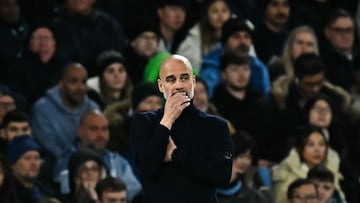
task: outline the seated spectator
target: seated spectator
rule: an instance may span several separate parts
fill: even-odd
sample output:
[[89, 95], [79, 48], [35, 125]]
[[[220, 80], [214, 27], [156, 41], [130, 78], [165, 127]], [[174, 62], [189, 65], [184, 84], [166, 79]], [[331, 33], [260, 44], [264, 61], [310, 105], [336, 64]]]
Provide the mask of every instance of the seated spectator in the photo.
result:
[[299, 178], [306, 178], [308, 171], [318, 164], [323, 164], [334, 174], [335, 178], [334, 184], [336, 189], [340, 192], [342, 199], [344, 196], [340, 188], [339, 182], [342, 176], [339, 170], [340, 164], [338, 157], [335, 157], [329, 149], [328, 143], [321, 129], [311, 126], [306, 126], [297, 132], [294, 147], [289, 154], [280, 164], [275, 166], [272, 169], [273, 195], [274, 202], [279, 203], [286, 203], [286, 198], [285, 193], [290, 183]]
[[32, 133], [31, 127], [30, 124], [30, 120], [28, 116], [25, 112], [18, 110], [12, 110], [5, 115], [3, 122], [3, 135], [6, 141], [6, 145], [5, 145], [0, 148], [0, 152], [4, 155], [6, 155], [7, 143], [11, 141], [14, 138], [18, 136], [25, 135], [31, 135]]
[[150, 59], [158, 53], [159, 37], [158, 31], [156, 29], [151, 23], [140, 21], [142, 22], [133, 22], [132, 26], [128, 33], [129, 43], [124, 52], [125, 63], [125, 67], [130, 67], [128, 70], [128, 74], [133, 84], [136, 85], [142, 81], [143, 79], [145, 68]]
[[199, 72], [201, 67], [203, 57], [213, 50], [220, 41], [221, 37], [221, 30], [222, 26], [231, 16], [231, 10], [227, 0], [210, 0], [202, 2], [202, 8], [199, 22], [194, 25], [188, 32], [185, 38], [181, 43], [176, 53], [184, 56], [188, 58], [196, 72]]
[[104, 179], [99, 181], [96, 187], [97, 196], [100, 203], [111, 203], [116, 202], [123, 203], [127, 203], [127, 191], [125, 183], [121, 180], [118, 178], [108, 177]]
[[11, 172], [6, 160], [4, 156], [0, 155], [0, 202], [3, 203], [21, 203], [18, 196], [17, 197], [16, 191], [14, 187], [14, 181], [12, 181], [10, 173]]
[[100, 157], [94, 151], [82, 149], [71, 155], [68, 165], [69, 171], [69, 183], [71, 191], [69, 202], [74, 203], [89, 203], [93, 202], [95, 203], [98, 199], [98, 197], [95, 189], [98, 182], [108, 176], [109, 172], [105, 164]]
[[264, 195], [258, 190], [260, 181], [254, 175], [257, 169], [251, 168], [254, 153], [255, 141], [250, 136], [250, 135], [243, 131], [239, 131], [232, 136], [233, 144], [234, 157], [233, 162], [231, 179], [229, 184], [225, 187], [221, 188], [217, 188], [217, 192], [219, 203], [263, 203], [267, 202]]
[[238, 51], [244, 54], [247, 54], [251, 56], [251, 71], [252, 73], [250, 81], [250, 85], [253, 90], [261, 94], [266, 95], [269, 93], [271, 87], [270, 80], [267, 67], [256, 57], [254, 52], [253, 47], [252, 35], [254, 28], [250, 21], [246, 20], [241, 20], [237, 18], [231, 18], [224, 23], [222, 27], [221, 46], [219, 46], [209, 53], [204, 57], [201, 69], [200, 75], [206, 82], [208, 86], [209, 90], [209, 95], [211, 99], [213, 95], [215, 90], [218, 85], [222, 83], [220, 63], [220, 58], [222, 54], [226, 51]]
[[[130, 100], [132, 88], [132, 84], [125, 65], [125, 61], [123, 57], [119, 52], [112, 50], [101, 53], [98, 57], [97, 62], [98, 76], [91, 78], [87, 81], [87, 85], [92, 92], [88, 92], [89, 96], [95, 100], [101, 106], [111, 125], [120, 125], [126, 118], [128, 114], [130, 107]], [[92, 96], [93, 93], [97, 95]]]
[[335, 188], [335, 178], [333, 173], [323, 165], [319, 163], [319, 165], [313, 167], [308, 173], [307, 178], [315, 183], [319, 196], [319, 203], [340, 203], [344, 202], [344, 199], [341, 199], [339, 194], [337, 190]]
[[55, 193], [49, 188], [45, 188], [38, 180], [38, 178], [40, 171], [41, 160], [40, 155], [40, 146], [28, 135], [23, 135], [14, 138], [8, 145], [7, 154], [7, 159], [12, 168], [11, 175], [14, 181], [14, 185], [16, 192], [17, 196], [21, 203], [36, 203], [43, 198], [50, 197], [54, 197]]
[[29, 27], [27, 23], [24, 19], [21, 13], [19, 6], [18, 0], [0, 0], [0, 56], [0, 82], [9, 82], [8, 72], [11, 68], [11, 65], [22, 57], [26, 49], [26, 42], [28, 38], [29, 32]]
[[6, 86], [0, 85], [0, 130], [2, 127], [3, 119], [7, 112], [16, 109], [16, 104], [15, 97], [12, 91]]
[[76, 133], [80, 120], [80, 116], [89, 109], [97, 109], [99, 106], [86, 95], [86, 87], [85, 83], [87, 78], [87, 71], [80, 63], [72, 63], [66, 66], [61, 78], [60, 83], [47, 91], [46, 95], [39, 99], [34, 105], [32, 109], [31, 122], [33, 130], [33, 134], [35, 138], [44, 149], [54, 157], [55, 161], [66, 153], [76, 142]]
[[287, 202], [290, 203], [298, 203], [309, 202], [318, 203], [319, 201], [319, 197], [316, 186], [313, 182], [307, 179], [306, 179], [300, 178], [302, 179], [297, 179], [292, 182], [289, 186], [287, 190]]
[[20, 60], [13, 65], [9, 71], [9, 85], [17, 92], [25, 97], [30, 107], [41, 97], [46, 94], [46, 90], [54, 86], [60, 81], [61, 75], [66, 64], [70, 62], [69, 58], [63, 55], [59, 49], [59, 45], [52, 26], [46, 23], [36, 23], [31, 29], [30, 34], [30, 38], [28, 42], [28, 53]]
[[65, 0], [65, 7], [59, 7], [56, 11], [54, 23], [55, 32], [58, 37], [59, 44], [61, 45], [60, 49], [74, 60], [78, 61], [84, 65], [88, 71], [89, 77], [93, 77], [98, 73], [96, 67], [96, 59], [99, 54], [106, 50], [114, 49], [118, 51], [123, 51], [126, 40], [123, 31], [123, 29], [117, 21], [113, 17], [106, 13], [95, 8], [94, 7], [95, 1], [91, 0], [84, 1], [80, 3], [78, 0]]
[[275, 89], [278, 86], [283, 83], [282, 81], [286, 80], [289, 84], [294, 77], [294, 63], [297, 58], [301, 55], [307, 53], [312, 53], [319, 54], [319, 47], [316, 35], [314, 31], [311, 27], [305, 25], [301, 25], [293, 29], [289, 34], [285, 43], [283, 47], [282, 54], [279, 59], [273, 60], [269, 62], [269, 73]]

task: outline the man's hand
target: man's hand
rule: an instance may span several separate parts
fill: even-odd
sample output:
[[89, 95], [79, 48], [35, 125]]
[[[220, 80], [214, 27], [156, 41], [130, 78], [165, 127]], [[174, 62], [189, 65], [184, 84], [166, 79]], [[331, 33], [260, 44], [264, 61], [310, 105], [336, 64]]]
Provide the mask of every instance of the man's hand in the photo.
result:
[[169, 138], [169, 143], [168, 143], [166, 152], [164, 160], [165, 162], [169, 162], [172, 161], [172, 154], [173, 152], [177, 147], [174, 142], [172, 138], [170, 136]]
[[187, 92], [179, 91], [171, 95], [169, 95], [165, 104], [164, 110], [164, 114], [162, 119], [160, 122], [161, 125], [163, 125], [169, 129], [171, 129], [172, 125], [175, 121], [180, 115], [183, 110], [190, 105], [190, 97], [185, 93]]

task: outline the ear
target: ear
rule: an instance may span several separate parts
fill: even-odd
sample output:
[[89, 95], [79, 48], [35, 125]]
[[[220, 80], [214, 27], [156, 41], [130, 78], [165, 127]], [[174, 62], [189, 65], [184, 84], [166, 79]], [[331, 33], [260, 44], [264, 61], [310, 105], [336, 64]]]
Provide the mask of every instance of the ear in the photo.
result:
[[194, 74], [192, 77], [192, 81], [195, 88], [196, 85], [196, 76]]
[[164, 92], [163, 85], [163, 81], [161, 79], [157, 79], [157, 81], [158, 87], [160, 92], [163, 93]]
[[77, 133], [80, 140], [82, 140], [83, 130], [83, 129], [80, 125], [77, 130]]
[[327, 38], [331, 37], [330, 36], [330, 32], [329, 28], [326, 27], [324, 30], [324, 34], [326, 37]]
[[222, 71], [221, 74], [222, 79], [225, 80], [226, 80], [227, 77], [226, 76], [225, 71]]

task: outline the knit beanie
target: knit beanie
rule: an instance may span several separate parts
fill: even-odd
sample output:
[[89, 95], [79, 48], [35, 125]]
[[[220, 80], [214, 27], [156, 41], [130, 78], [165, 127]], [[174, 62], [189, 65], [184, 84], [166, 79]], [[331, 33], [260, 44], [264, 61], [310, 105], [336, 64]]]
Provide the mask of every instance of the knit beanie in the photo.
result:
[[40, 147], [34, 140], [30, 135], [22, 135], [14, 138], [9, 142], [7, 150], [7, 158], [9, 162], [10, 165], [14, 165], [20, 157], [24, 154], [29, 151], [38, 151], [40, 154]]
[[136, 19], [132, 25], [130, 25], [129, 30], [127, 34], [129, 41], [131, 42], [145, 32], [151, 32], [155, 33], [157, 37], [159, 36], [158, 31], [158, 30], [154, 24], [150, 22], [144, 21], [144, 19], [141, 19], [141, 21]]
[[125, 61], [124, 58], [120, 52], [113, 50], [109, 50], [103, 52], [98, 56], [97, 61], [98, 74], [101, 79], [102, 77], [102, 76], [108, 66], [113, 63], [117, 63], [124, 64]]
[[151, 96], [157, 96], [161, 98], [162, 98], [162, 94], [161, 93], [158, 89], [157, 85], [156, 85], [153, 83], [145, 82], [140, 83], [134, 87], [132, 94], [132, 108], [135, 109], [136, 109], [139, 104], [148, 97]]
[[242, 20], [238, 18], [231, 18], [223, 24], [222, 28], [221, 41], [223, 45], [225, 45], [229, 37], [237, 32], [241, 31], [245, 31], [252, 35], [254, 28], [253, 24], [248, 20]]

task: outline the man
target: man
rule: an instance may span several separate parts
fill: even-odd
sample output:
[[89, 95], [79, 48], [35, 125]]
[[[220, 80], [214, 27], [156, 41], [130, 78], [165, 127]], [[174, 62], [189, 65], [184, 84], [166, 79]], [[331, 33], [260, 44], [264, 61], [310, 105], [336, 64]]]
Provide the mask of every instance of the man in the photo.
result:
[[98, 105], [87, 97], [86, 92], [86, 86], [87, 72], [82, 64], [76, 63], [72, 63], [66, 66], [60, 81], [58, 85], [48, 90], [46, 94], [35, 103], [32, 109], [32, 115], [31, 120], [34, 136], [40, 144], [40, 145], [54, 156], [55, 160], [59, 158], [76, 143], [76, 133], [81, 115], [89, 109], [97, 109]]
[[217, 202], [215, 196], [215, 187], [228, 184], [231, 175], [232, 157], [231, 141], [226, 122], [218, 117], [212, 116], [197, 109], [193, 104], [195, 77], [189, 60], [179, 55], [173, 55], [164, 60], [160, 67], [158, 86], [166, 101], [163, 108], [154, 112], [147, 112], [136, 114], [133, 119], [131, 129], [131, 140], [135, 161], [142, 175], [144, 190], [144, 202], [164, 202], [183, 203], [202, 202], [213, 203]]
[[311, 168], [307, 175], [307, 178], [315, 183], [319, 196], [319, 202], [322, 203], [345, 202], [340, 195], [342, 195], [335, 187], [335, 177], [333, 173], [325, 166], [321, 164]]
[[141, 186], [140, 183], [135, 176], [133, 171], [130, 165], [126, 159], [119, 154], [115, 152], [111, 151], [106, 148], [109, 138], [108, 122], [106, 118], [100, 111], [96, 110], [90, 110], [83, 115], [79, 125], [78, 133], [80, 140], [80, 147], [86, 148], [90, 148], [94, 149], [98, 152], [109, 169], [111, 176], [121, 178], [127, 186], [129, 199], [133, 200], [136, 195], [138, 195], [141, 190]]
[[29, 31], [29, 27], [27, 23], [22, 18], [18, 2], [18, 0], [0, 0], [0, 44], [2, 45], [0, 48], [0, 81], [9, 81], [7, 73], [11, 68], [11, 65], [22, 57], [23, 53], [26, 49], [26, 44], [28, 39]]
[[321, 47], [321, 56], [326, 66], [325, 73], [328, 80], [335, 85], [340, 86], [349, 92], [355, 82], [354, 72], [359, 70], [360, 64], [360, 60], [359, 49], [356, 45], [355, 35], [355, 23], [353, 19], [351, 14], [347, 11], [342, 9], [338, 9], [330, 13], [325, 25], [324, 32], [326, 38], [325, 42]]
[[59, 8], [54, 21], [54, 25], [59, 41], [60, 49], [72, 58], [84, 64], [88, 71], [89, 76], [92, 77], [98, 74], [96, 67], [96, 59], [99, 54], [106, 50], [114, 49], [118, 51], [123, 51], [125, 43], [125, 38], [122, 27], [120, 25], [113, 17], [102, 11], [94, 8], [95, 0], [66, 0], [65, 6]]
[[262, 95], [257, 93], [251, 89], [250, 80], [252, 72], [250, 67], [251, 63], [251, 58], [247, 55], [233, 51], [227, 51], [221, 56], [220, 63], [220, 67], [223, 83], [218, 86], [211, 101], [215, 105], [219, 112], [224, 118], [229, 119], [234, 126], [236, 130], [243, 130], [248, 132], [255, 136], [256, 132], [259, 128], [260, 121], [262, 117], [260, 115], [264, 102]]
[[[108, 122], [106, 118], [103, 113], [98, 110], [89, 110], [81, 116], [80, 124], [78, 129], [78, 133], [80, 140], [79, 144], [75, 147], [70, 150], [57, 164], [55, 168], [55, 179], [63, 185], [67, 187], [66, 183], [62, 182], [64, 177], [60, 176], [67, 170], [66, 166], [70, 156], [77, 150], [80, 148], [89, 148], [95, 150], [101, 157], [103, 161], [108, 168], [111, 176], [121, 178], [127, 186], [129, 199], [132, 200], [141, 190], [141, 186], [139, 182], [135, 176], [131, 167], [127, 160], [123, 157], [117, 153], [109, 150], [106, 147], [109, 139]], [[67, 190], [63, 190], [64, 193], [68, 192]]]
[[316, 186], [312, 181], [305, 179], [296, 179], [288, 188], [287, 194], [288, 202], [289, 203], [299, 203], [308, 202], [315, 203], [319, 203], [318, 193], [316, 187]]
[[127, 71], [134, 85], [136, 85], [142, 81], [146, 64], [147, 64], [150, 59], [157, 54], [158, 46], [158, 35], [155, 26], [152, 26], [150, 23], [138, 22], [135, 21], [132, 26], [129, 32], [128, 31], [129, 44], [125, 50], [124, 55], [126, 67], [132, 67]]
[[9, 142], [14, 138], [18, 136], [25, 135], [31, 135], [31, 128], [29, 118], [27, 114], [26, 113], [19, 110], [14, 110], [7, 113], [4, 118], [3, 125], [3, 134], [5, 143], [2, 146], [1, 144], [0, 153], [5, 154], [6, 154], [7, 144]]
[[121, 203], [127, 203], [127, 191], [126, 186], [123, 181], [117, 178], [109, 177], [106, 178], [98, 182], [96, 189], [97, 195], [100, 202], [101, 203], [112, 203], [116, 202]]
[[186, 2], [183, 0], [159, 0], [157, 10], [157, 14], [159, 21], [159, 30], [160, 36], [159, 47], [159, 51], [167, 51], [171, 53], [176, 53], [177, 50], [180, 44], [185, 37], [187, 32], [183, 31], [187, 12], [186, 11]]
[[273, 89], [272, 93], [271, 93], [268, 105], [265, 109], [265, 114], [264, 118], [265, 130], [263, 136], [264, 140], [261, 141], [259, 149], [263, 151], [260, 156], [266, 156], [264, 158], [277, 162], [281, 161], [289, 153], [295, 133], [296, 128], [302, 124], [302, 117], [301, 117], [305, 103], [310, 99], [320, 94], [324, 94], [330, 98], [335, 102], [335, 107], [333, 111], [340, 114], [348, 110], [351, 101], [348, 93], [344, 90], [325, 81], [325, 67], [320, 57], [313, 53], [308, 53], [300, 56], [296, 59], [294, 65], [295, 79], [289, 83], [287, 87], [288, 91], [284, 91], [283, 89]]
[[287, 23], [289, 19], [290, 13], [290, 6], [288, 0], [267, 0], [265, 4], [265, 16], [262, 23], [258, 26], [256, 28], [254, 32], [254, 45], [258, 56], [264, 63], [268, 65], [271, 61], [281, 56], [285, 42], [287, 38], [288, 34]]
[[241, 20], [237, 18], [230, 18], [222, 27], [221, 46], [219, 46], [205, 56], [203, 61], [202, 68], [200, 73], [201, 77], [205, 80], [208, 86], [209, 90], [209, 97], [212, 98], [217, 85], [223, 82], [221, 78], [220, 67], [220, 56], [226, 51], [237, 51], [242, 53], [252, 55], [251, 60], [251, 69], [252, 73], [250, 81], [250, 84], [253, 90], [265, 95], [269, 93], [271, 87], [269, 75], [267, 68], [255, 55], [253, 47], [252, 35], [254, 28], [250, 21], [246, 20]]
[[34, 140], [30, 136], [26, 135], [15, 137], [9, 144], [7, 153], [7, 157], [12, 169], [12, 175], [14, 178], [14, 183], [17, 194], [21, 202], [34, 203], [38, 202], [40, 199], [46, 196], [47, 191], [38, 184], [37, 179], [39, 175], [40, 171], [40, 166], [41, 162], [40, 157], [40, 146], [36, 144]]

